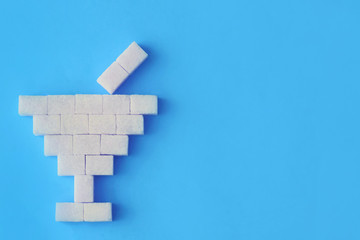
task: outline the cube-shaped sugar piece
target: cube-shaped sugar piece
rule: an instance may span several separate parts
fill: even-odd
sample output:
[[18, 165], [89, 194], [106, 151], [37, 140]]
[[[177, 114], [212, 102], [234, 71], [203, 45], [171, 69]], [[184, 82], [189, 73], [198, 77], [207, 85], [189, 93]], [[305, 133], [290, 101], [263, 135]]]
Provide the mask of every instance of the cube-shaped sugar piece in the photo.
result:
[[60, 155], [64, 154], [65, 155], [74, 153], [73, 152], [73, 137], [70, 135], [45, 135], [44, 138], [44, 155], [47, 156], [53, 156]]
[[130, 135], [139, 135], [144, 134], [144, 119], [142, 115], [116, 115], [116, 132], [117, 134]]
[[84, 221], [89, 222], [99, 222], [112, 221], [112, 204], [110, 203], [84, 203]]
[[74, 135], [73, 144], [73, 150], [74, 154], [100, 154], [100, 135]]
[[33, 132], [35, 136], [41, 135], [56, 134], [60, 134], [60, 115], [34, 115], [33, 118]]
[[74, 114], [75, 104], [75, 96], [73, 95], [49, 95], [48, 98], [48, 114]]
[[81, 222], [83, 221], [84, 213], [84, 204], [82, 203], [61, 202], [56, 203], [56, 213], [55, 215], [56, 221], [73, 222]]
[[47, 96], [21, 96], [23, 95], [19, 96], [19, 114], [22, 116], [27, 116], [38, 115], [47, 114]]
[[97, 80], [97, 82], [111, 94], [113, 94], [120, 85], [125, 81], [129, 74], [116, 62], [113, 62], [102, 74]]
[[89, 115], [89, 133], [92, 134], [115, 134], [115, 126], [116, 128], [115, 119], [115, 115]]
[[128, 136], [126, 135], [101, 135], [101, 154], [118, 155], [124, 155], [124, 156], [128, 155]]
[[75, 95], [75, 113], [80, 114], [102, 114], [102, 95], [94, 95], [78, 94], [80, 95]]
[[65, 114], [67, 115], [61, 115], [61, 134], [88, 134], [89, 132], [89, 119], [88, 115], [83, 114], [69, 115]]
[[104, 95], [103, 98], [103, 113], [106, 114], [130, 114], [130, 96], [128, 95]]
[[93, 202], [94, 200], [94, 180], [93, 176], [89, 175], [75, 175], [74, 178], [74, 202]]
[[131, 110], [131, 114], [144, 114], [156, 115], [158, 111], [158, 100], [157, 96], [151, 95], [131, 95], [130, 100], [131, 98], [131, 104], [130, 102]]
[[130, 45], [116, 60], [130, 75], [148, 56], [148, 54], [135, 42], [134, 42], [130, 44]]
[[109, 155], [87, 155], [86, 158], [86, 174], [89, 175], [113, 175], [113, 156]]
[[61, 176], [65, 176], [84, 175], [85, 173], [85, 156], [83, 155], [59, 155], [58, 158], [58, 175]]

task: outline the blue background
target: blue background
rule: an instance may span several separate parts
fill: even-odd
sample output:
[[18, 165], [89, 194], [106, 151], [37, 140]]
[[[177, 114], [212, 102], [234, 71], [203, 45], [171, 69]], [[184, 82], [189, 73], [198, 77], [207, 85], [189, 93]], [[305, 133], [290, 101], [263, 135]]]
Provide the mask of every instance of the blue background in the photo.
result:
[[[360, 74], [359, 70], [360, 58], [360, 1], [306, 0], [293, 1], [239, 0], [205, 1], [183, 0], [63, 1], [1, 1], [0, 10], [1, 129], [0, 220], [0, 239], [140, 239], [145, 240], [210, 239], [293, 239], [360, 239]], [[145, 136], [131, 136], [129, 156], [116, 159], [114, 177], [95, 177], [95, 201], [111, 201], [114, 205], [114, 223], [55, 223], [55, 202], [73, 201], [73, 177], [58, 177], [56, 158], [43, 156], [43, 138], [32, 136], [32, 118], [18, 116], [18, 94], [73, 94], [80, 93], [107, 94], [95, 80], [132, 41], [137, 41], [149, 54], [149, 58], [121, 87], [116, 93], [155, 94], [159, 96], [159, 115], [146, 117]]]

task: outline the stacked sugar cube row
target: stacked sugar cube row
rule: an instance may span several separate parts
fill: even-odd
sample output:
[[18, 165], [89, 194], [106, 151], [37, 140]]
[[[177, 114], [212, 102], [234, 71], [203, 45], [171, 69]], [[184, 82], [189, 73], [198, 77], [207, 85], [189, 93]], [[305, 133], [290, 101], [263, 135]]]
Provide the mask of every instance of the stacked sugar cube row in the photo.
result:
[[74, 203], [56, 203], [56, 221], [111, 221], [111, 203], [94, 203], [94, 175], [113, 175], [113, 155], [128, 155], [128, 135], [139, 135], [144, 133], [144, 122], [143, 115], [152, 114], [157, 114], [157, 97], [152, 95], [51, 95], [47, 96], [19, 96], [19, 114], [23, 116], [33, 116], [33, 131], [35, 135], [44, 135], [44, 155], [49, 156], [58, 156], [58, 176], [74, 176]]
[[25, 116], [34, 116], [33, 129], [35, 135], [45, 135], [45, 147], [44, 152], [46, 156], [54, 156], [62, 154], [98, 154], [127, 155], [127, 146], [128, 138], [126, 135], [144, 134], [144, 121], [142, 115], [149, 114], [157, 114], [157, 97], [149, 95], [58, 95], [56, 96], [19, 96], [19, 114]]

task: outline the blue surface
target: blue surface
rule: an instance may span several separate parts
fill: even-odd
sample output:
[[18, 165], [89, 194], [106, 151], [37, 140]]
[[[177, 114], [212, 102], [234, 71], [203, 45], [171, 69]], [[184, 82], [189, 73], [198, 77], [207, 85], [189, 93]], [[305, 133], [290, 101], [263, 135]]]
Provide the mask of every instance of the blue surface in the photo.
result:
[[[0, 239], [133, 239], [150, 240], [217, 239], [275, 240], [317, 239], [360, 239], [360, 75], [359, 71], [360, 61], [360, 2], [355, 0], [333, 1], [267, 1], [251, 0], [195, 1], [191, 0], [173, 1], [77, 1], [64, 0], [60, 1], [0, 1], [0, 29], [1, 109]], [[85, 93], [106, 94], [104, 90], [95, 80], [134, 39], [150, 54], [148, 60], [126, 82], [117, 93], [157, 94], [160, 98], [160, 115], [146, 117], [146, 135], [130, 137], [130, 156], [117, 159], [114, 177], [96, 177], [96, 201], [111, 201], [114, 205], [114, 223], [55, 223], [55, 202], [73, 201], [73, 178], [57, 176], [56, 157], [43, 157], [43, 138], [32, 136], [32, 119], [17, 115], [18, 94], [68, 94]]]

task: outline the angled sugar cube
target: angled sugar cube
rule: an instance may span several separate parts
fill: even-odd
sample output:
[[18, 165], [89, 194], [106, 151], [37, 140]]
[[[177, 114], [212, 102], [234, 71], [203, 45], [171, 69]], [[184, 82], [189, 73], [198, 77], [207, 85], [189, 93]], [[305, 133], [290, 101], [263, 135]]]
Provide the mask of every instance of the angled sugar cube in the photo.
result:
[[60, 134], [60, 115], [34, 115], [33, 118], [33, 132], [35, 136], [41, 135]]
[[88, 115], [81, 114], [78, 114], [74, 115], [61, 115], [61, 134], [88, 134], [89, 132], [89, 122]]
[[82, 203], [58, 202], [60, 203], [56, 203], [56, 213], [55, 215], [56, 221], [71, 222], [81, 222], [83, 221], [84, 209], [84, 204]]
[[75, 96], [71, 95], [49, 95], [48, 98], [48, 114], [74, 114], [75, 106]]
[[75, 95], [75, 113], [78, 114], [102, 114], [102, 95], [96, 95], [78, 94], [80, 95]]
[[115, 119], [115, 115], [89, 115], [89, 133], [92, 134], [115, 134], [115, 126], [116, 128]]
[[73, 140], [73, 150], [74, 154], [96, 154], [96, 155], [100, 154], [100, 135], [74, 135]]
[[47, 114], [47, 96], [19, 96], [19, 115], [23, 116], [27, 116], [38, 115]]
[[140, 135], [144, 134], [144, 120], [142, 115], [116, 115], [116, 132], [117, 134], [128, 135]]
[[103, 155], [87, 155], [86, 158], [86, 174], [89, 175], [113, 175], [113, 156]]
[[94, 200], [94, 180], [93, 176], [89, 175], [75, 175], [74, 178], [74, 202], [93, 202]]
[[112, 204], [110, 203], [84, 203], [84, 221], [89, 222], [101, 222], [112, 221]]
[[130, 114], [130, 96], [126, 95], [104, 95], [103, 98], [103, 113], [106, 114]]
[[58, 176], [65, 176], [84, 175], [85, 173], [85, 156], [83, 155], [59, 155], [58, 158]]
[[134, 42], [130, 44], [130, 45], [116, 60], [130, 75], [148, 56], [148, 54], [135, 42]]
[[55, 156], [64, 154], [65, 155], [74, 153], [73, 152], [73, 137], [70, 135], [45, 135], [44, 138], [44, 155], [47, 156]]
[[102, 74], [97, 80], [97, 82], [111, 94], [114, 93], [117, 88], [125, 81], [129, 74], [116, 62], [113, 62]]
[[128, 155], [128, 136], [126, 135], [101, 135], [101, 154], [118, 155], [124, 155], [124, 156]]
[[131, 98], [131, 104], [130, 102], [131, 110], [131, 114], [156, 115], [158, 111], [158, 100], [157, 96], [151, 95], [131, 95], [130, 100]]

